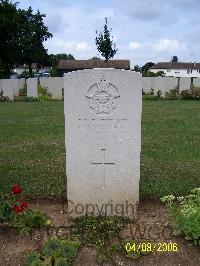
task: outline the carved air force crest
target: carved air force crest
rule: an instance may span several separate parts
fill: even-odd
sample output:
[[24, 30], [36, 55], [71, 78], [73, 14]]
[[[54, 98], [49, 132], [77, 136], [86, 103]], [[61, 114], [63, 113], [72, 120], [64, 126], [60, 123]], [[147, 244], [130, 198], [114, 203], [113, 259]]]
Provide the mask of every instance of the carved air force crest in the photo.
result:
[[92, 85], [89, 89], [86, 95], [86, 97], [89, 107], [91, 111], [98, 115], [108, 115], [112, 113], [117, 107], [119, 103], [120, 97], [120, 95], [118, 89], [112, 84], [106, 81], [104, 77], [102, 77], [99, 82]]

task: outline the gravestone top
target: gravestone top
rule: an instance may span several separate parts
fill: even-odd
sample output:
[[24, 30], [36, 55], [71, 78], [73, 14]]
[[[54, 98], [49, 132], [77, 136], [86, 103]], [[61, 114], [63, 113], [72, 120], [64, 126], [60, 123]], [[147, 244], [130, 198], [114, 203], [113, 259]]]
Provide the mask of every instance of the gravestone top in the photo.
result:
[[[141, 74], [126, 70], [106, 69], [94, 69], [72, 72], [64, 75], [64, 89], [65, 133], [66, 155], [67, 195], [69, 206], [69, 214], [74, 217], [85, 214], [98, 215], [124, 215], [132, 219], [135, 214], [139, 196], [140, 157], [141, 139], [141, 111], [142, 101]], [[127, 211], [127, 206], [132, 207]], [[121, 208], [120, 214], [118, 209]]]

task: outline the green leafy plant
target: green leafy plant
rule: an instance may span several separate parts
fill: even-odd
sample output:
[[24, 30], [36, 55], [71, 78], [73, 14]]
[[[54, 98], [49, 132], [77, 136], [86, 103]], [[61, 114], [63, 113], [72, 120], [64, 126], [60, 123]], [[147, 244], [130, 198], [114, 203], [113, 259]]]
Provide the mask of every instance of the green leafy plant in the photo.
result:
[[33, 210], [29, 209], [29, 204], [26, 200], [27, 196], [23, 194], [21, 187], [17, 184], [14, 184], [12, 187], [10, 192], [6, 194], [1, 191], [0, 192], [0, 222], [17, 229], [20, 233], [25, 234], [29, 234], [35, 229], [42, 228], [48, 226], [50, 222], [47, 218], [45, 213], [43, 211], [37, 210]]
[[46, 216], [45, 212], [44, 212], [40, 210], [28, 210], [20, 215], [17, 216], [17, 217], [11, 225], [15, 228], [20, 232], [20, 234], [28, 235], [32, 233], [35, 229], [39, 229], [47, 227], [49, 225], [49, 221]]
[[19, 96], [27, 96], [27, 85], [26, 84], [22, 87], [24, 88], [20, 88], [19, 91]]
[[182, 232], [185, 236], [185, 239], [189, 240], [193, 240], [194, 243], [200, 245], [200, 188], [196, 188], [196, 189], [191, 190], [191, 194], [184, 197], [176, 197], [172, 195], [166, 196], [162, 198], [161, 199], [162, 202], [166, 204], [170, 211], [171, 215], [176, 227], [175, 232], [177, 234], [181, 234]]
[[38, 100], [39, 102], [38, 97], [23, 96], [15, 96], [14, 99], [14, 101], [21, 102], [38, 102]]
[[162, 92], [163, 91], [159, 90], [157, 92], [157, 96], [160, 100], [162, 93]]
[[40, 102], [43, 102], [52, 101], [52, 97], [48, 95], [40, 95], [38, 98], [39, 103]]
[[179, 91], [179, 87], [177, 86], [173, 89], [169, 91], [171, 92], [166, 92], [166, 96], [165, 99], [174, 100], [180, 99]]
[[32, 97], [28, 96], [27, 97], [23, 99], [27, 102], [38, 102], [38, 97], [34, 97], [30, 96]]
[[[8, 195], [4, 195], [2, 191], [0, 190], [0, 224], [8, 222], [11, 222], [13, 218], [13, 212], [12, 208], [8, 199]], [[1, 189], [1, 186], [0, 188]]]
[[39, 84], [37, 87], [38, 91], [38, 95], [41, 96], [48, 95], [47, 89]]
[[101, 216], [95, 217], [83, 216], [74, 219], [72, 226], [71, 224], [72, 234], [76, 235], [84, 245], [92, 245], [97, 247], [99, 259], [102, 261], [113, 260], [116, 249], [121, 243], [121, 238], [120, 234], [122, 229], [123, 229], [127, 222], [124, 218], [115, 216], [113, 217], [107, 217]]
[[30, 253], [29, 253], [26, 258], [26, 264], [27, 266], [29, 265], [33, 266], [34, 265], [42, 265], [40, 258], [40, 253], [39, 253], [35, 251]]
[[38, 85], [38, 101], [41, 102], [52, 101], [52, 97], [51, 94], [48, 93], [47, 89], [43, 87], [40, 85]]
[[37, 265], [62, 266], [66, 266], [71, 265], [75, 258], [77, 254], [80, 244], [79, 242], [75, 241], [67, 240], [63, 240], [56, 238], [49, 238], [45, 243], [45, 244], [41, 253], [37, 252], [33, 252], [28, 254], [26, 258], [26, 265], [29, 266]]

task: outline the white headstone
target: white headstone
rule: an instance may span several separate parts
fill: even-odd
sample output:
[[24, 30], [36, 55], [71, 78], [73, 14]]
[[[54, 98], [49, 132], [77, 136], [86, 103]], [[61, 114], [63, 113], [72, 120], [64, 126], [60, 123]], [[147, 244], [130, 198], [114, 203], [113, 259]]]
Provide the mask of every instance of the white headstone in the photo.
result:
[[8, 99], [12, 101], [13, 99], [14, 101], [14, 80], [10, 79], [1, 79], [0, 86], [0, 91], [3, 91], [3, 96], [6, 96], [10, 98]]
[[193, 85], [196, 87], [200, 88], [200, 78], [194, 78], [193, 81]]
[[19, 79], [14, 79], [13, 81], [14, 89], [13, 87], [14, 93], [15, 97], [18, 93], [19, 91]]
[[40, 79], [39, 77], [40, 83], [40, 85], [44, 88], [48, 89], [48, 82], [49, 78], [45, 77], [41, 77]]
[[30, 78], [28, 79], [27, 80], [27, 96], [30, 97], [38, 97], [38, 88], [37, 90], [38, 79], [36, 78]]
[[19, 89], [23, 89], [25, 85], [25, 78], [20, 78], [22, 79], [18, 79], [18, 87]]
[[166, 85], [165, 81], [164, 83], [165, 78], [163, 77], [155, 77], [155, 83], [154, 94], [157, 95], [158, 91], [161, 91], [162, 94], [160, 95], [163, 97], [165, 97]]
[[152, 88], [153, 90], [155, 86], [155, 77], [142, 77], [142, 87], [144, 92], [146, 93], [150, 93]]
[[179, 81], [179, 93], [180, 93], [184, 90], [189, 90], [191, 85], [191, 78], [187, 77], [181, 77]]
[[54, 88], [52, 92], [52, 99], [56, 99], [61, 100], [62, 98], [62, 90], [64, 87], [64, 81], [63, 77], [55, 77], [54, 80], [53, 85], [54, 83]]
[[49, 77], [48, 80], [48, 92], [52, 94], [52, 99], [54, 99], [61, 100], [62, 98], [62, 90], [64, 87], [64, 81], [63, 77]]
[[67, 188], [68, 208], [69, 214], [73, 217], [86, 214], [90, 215], [123, 215], [130, 218], [134, 218], [139, 197], [140, 161], [141, 139], [142, 85], [141, 74], [132, 71], [107, 69], [95, 69], [91, 70], [83, 70], [65, 74], [64, 81], [64, 93], [65, 133]]
[[178, 83], [178, 78], [174, 77], [168, 77], [167, 82], [167, 86], [168, 84], [167, 88], [167, 92], [170, 92], [172, 90], [177, 89]]
[[159, 89], [162, 93], [161, 96], [164, 97], [165, 97], [166, 92], [170, 93], [170, 91], [175, 89], [177, 87], [178, 83], [178, 79], [175, 77], [156, 77], [155, 80], [155, 87], [154, 94], [156, 95]]

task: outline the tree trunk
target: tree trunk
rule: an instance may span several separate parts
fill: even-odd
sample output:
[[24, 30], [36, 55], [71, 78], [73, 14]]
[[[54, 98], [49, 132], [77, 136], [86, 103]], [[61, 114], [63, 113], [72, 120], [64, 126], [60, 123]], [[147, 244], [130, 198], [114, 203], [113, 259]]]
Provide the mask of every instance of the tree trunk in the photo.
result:
[[32, 77], [32, 63], [30, 63], [28, 64], [29, 68], [29, 77]]

